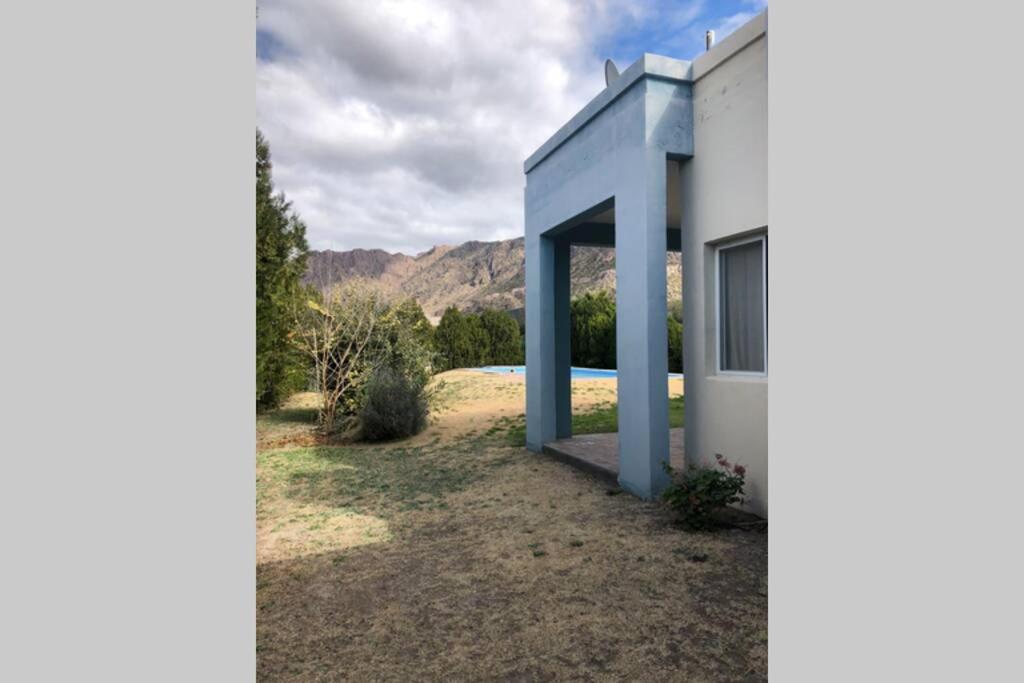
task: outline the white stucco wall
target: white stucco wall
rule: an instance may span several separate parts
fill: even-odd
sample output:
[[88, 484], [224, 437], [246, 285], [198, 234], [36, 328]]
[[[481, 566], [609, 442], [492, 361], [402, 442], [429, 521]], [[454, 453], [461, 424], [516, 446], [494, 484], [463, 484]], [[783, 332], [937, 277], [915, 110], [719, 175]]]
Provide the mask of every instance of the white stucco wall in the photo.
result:
[[[768, 229], [767, 64], [767, 43], [764, 14], [742, 28], [693, 63], [694, 156], [680, 163], [684, 316], [684, 362], [686, 401], [685, 449], [688, 461], [712, 462], [716, 453], [747, 467], [747, 509], [766, 517], [768, 489], [767, 418], [768, 378], [717, 374], [716, 339], [714, 245], [731, 238]], [[768, 230], [769, 270], [771, 234]]]

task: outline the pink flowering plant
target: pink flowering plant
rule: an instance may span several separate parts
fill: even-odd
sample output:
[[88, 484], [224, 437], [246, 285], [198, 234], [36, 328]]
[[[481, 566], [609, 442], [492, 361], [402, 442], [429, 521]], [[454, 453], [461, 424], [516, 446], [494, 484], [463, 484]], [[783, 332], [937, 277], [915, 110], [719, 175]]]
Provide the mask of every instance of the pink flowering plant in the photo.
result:
[[664, 490], [663, 497], [679, 515], [684, 525], [693, 529], [706, 529], [714, 525], [714, 513], [732, 504], [743, 502], [743, 497], [746, 471], [743, 465], [731, 463], [720, 454], [716, 454], [716, 466], [693, 465], [686, 468], [682, 475], [676, 476], [666, 462], [665, 469], [673, 478], [673, 483]]

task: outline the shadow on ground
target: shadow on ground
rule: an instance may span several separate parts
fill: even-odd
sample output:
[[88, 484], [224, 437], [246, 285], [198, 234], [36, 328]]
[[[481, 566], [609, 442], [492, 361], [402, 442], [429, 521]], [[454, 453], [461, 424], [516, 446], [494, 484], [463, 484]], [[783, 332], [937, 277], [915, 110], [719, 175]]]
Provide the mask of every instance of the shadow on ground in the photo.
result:
[[[767, 533], [760, 527], [693, 534], [677, 527], [663, 505], [637, 500], [584, 473], [521, 448], [523, 397], [521, 383], [456, 370], [428, 430], [412, 439], [394, 444], [329, 446], [317, 441], [312, 429], [314, 395], [297, 396], [282, 412], [258, 419], [257, 492], [257, 665], [260, 680], [528, 680], [761, 681], [767, 676]], [[614, 388], [597, 382], [574, 387], [574, 408], [600, 428], [614, 423]]]
[[[607, 486], [584, 474], [519, 449], [489, 447], [481, 457], [504, 464], [481, 469], [473, 480], [440, 491], [425, 483], [426, 491], [444, 504], [405, 509], [401, 503], [416, 491], [389, 486], [373, 504], [360, 511], [388, 517], [389, 537], [379, 542], [264, 561], [258, 565], [258, 667], [262, 680], [560, 680], [564, 679], [655, 680], [764, 680], [767, 668], [766, 533], [759, 531], [726, 530], [698, 535], [678, 529], [661, 506], [610, 492]], [[330, 491], [349, 496], [348, 484], [330, 479], [307, 490], [308, 480], [287, 490], [303, 504], [342, 502]]]

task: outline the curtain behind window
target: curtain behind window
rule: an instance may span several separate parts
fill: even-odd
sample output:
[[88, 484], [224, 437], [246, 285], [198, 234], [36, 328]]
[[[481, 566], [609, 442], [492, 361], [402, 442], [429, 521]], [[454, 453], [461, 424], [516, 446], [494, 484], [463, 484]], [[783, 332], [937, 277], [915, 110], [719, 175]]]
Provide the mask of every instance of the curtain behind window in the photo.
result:
[[719, 253], [720, 263], [721, 366], [722, 370], [764, 372], [764, 341], [765, 327], [763, 301], [763, 242], [759, 240], [734, 247], [721, 249]]

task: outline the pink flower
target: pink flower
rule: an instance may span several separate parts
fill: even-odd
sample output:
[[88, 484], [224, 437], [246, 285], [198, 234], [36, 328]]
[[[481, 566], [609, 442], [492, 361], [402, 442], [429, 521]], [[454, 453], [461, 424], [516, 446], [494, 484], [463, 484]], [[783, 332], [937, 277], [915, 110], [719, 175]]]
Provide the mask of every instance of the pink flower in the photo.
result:
[[733, 468], [734, 473], [741, 476], [745, 476], [746, 468], [740, 464], [736, 464]]

